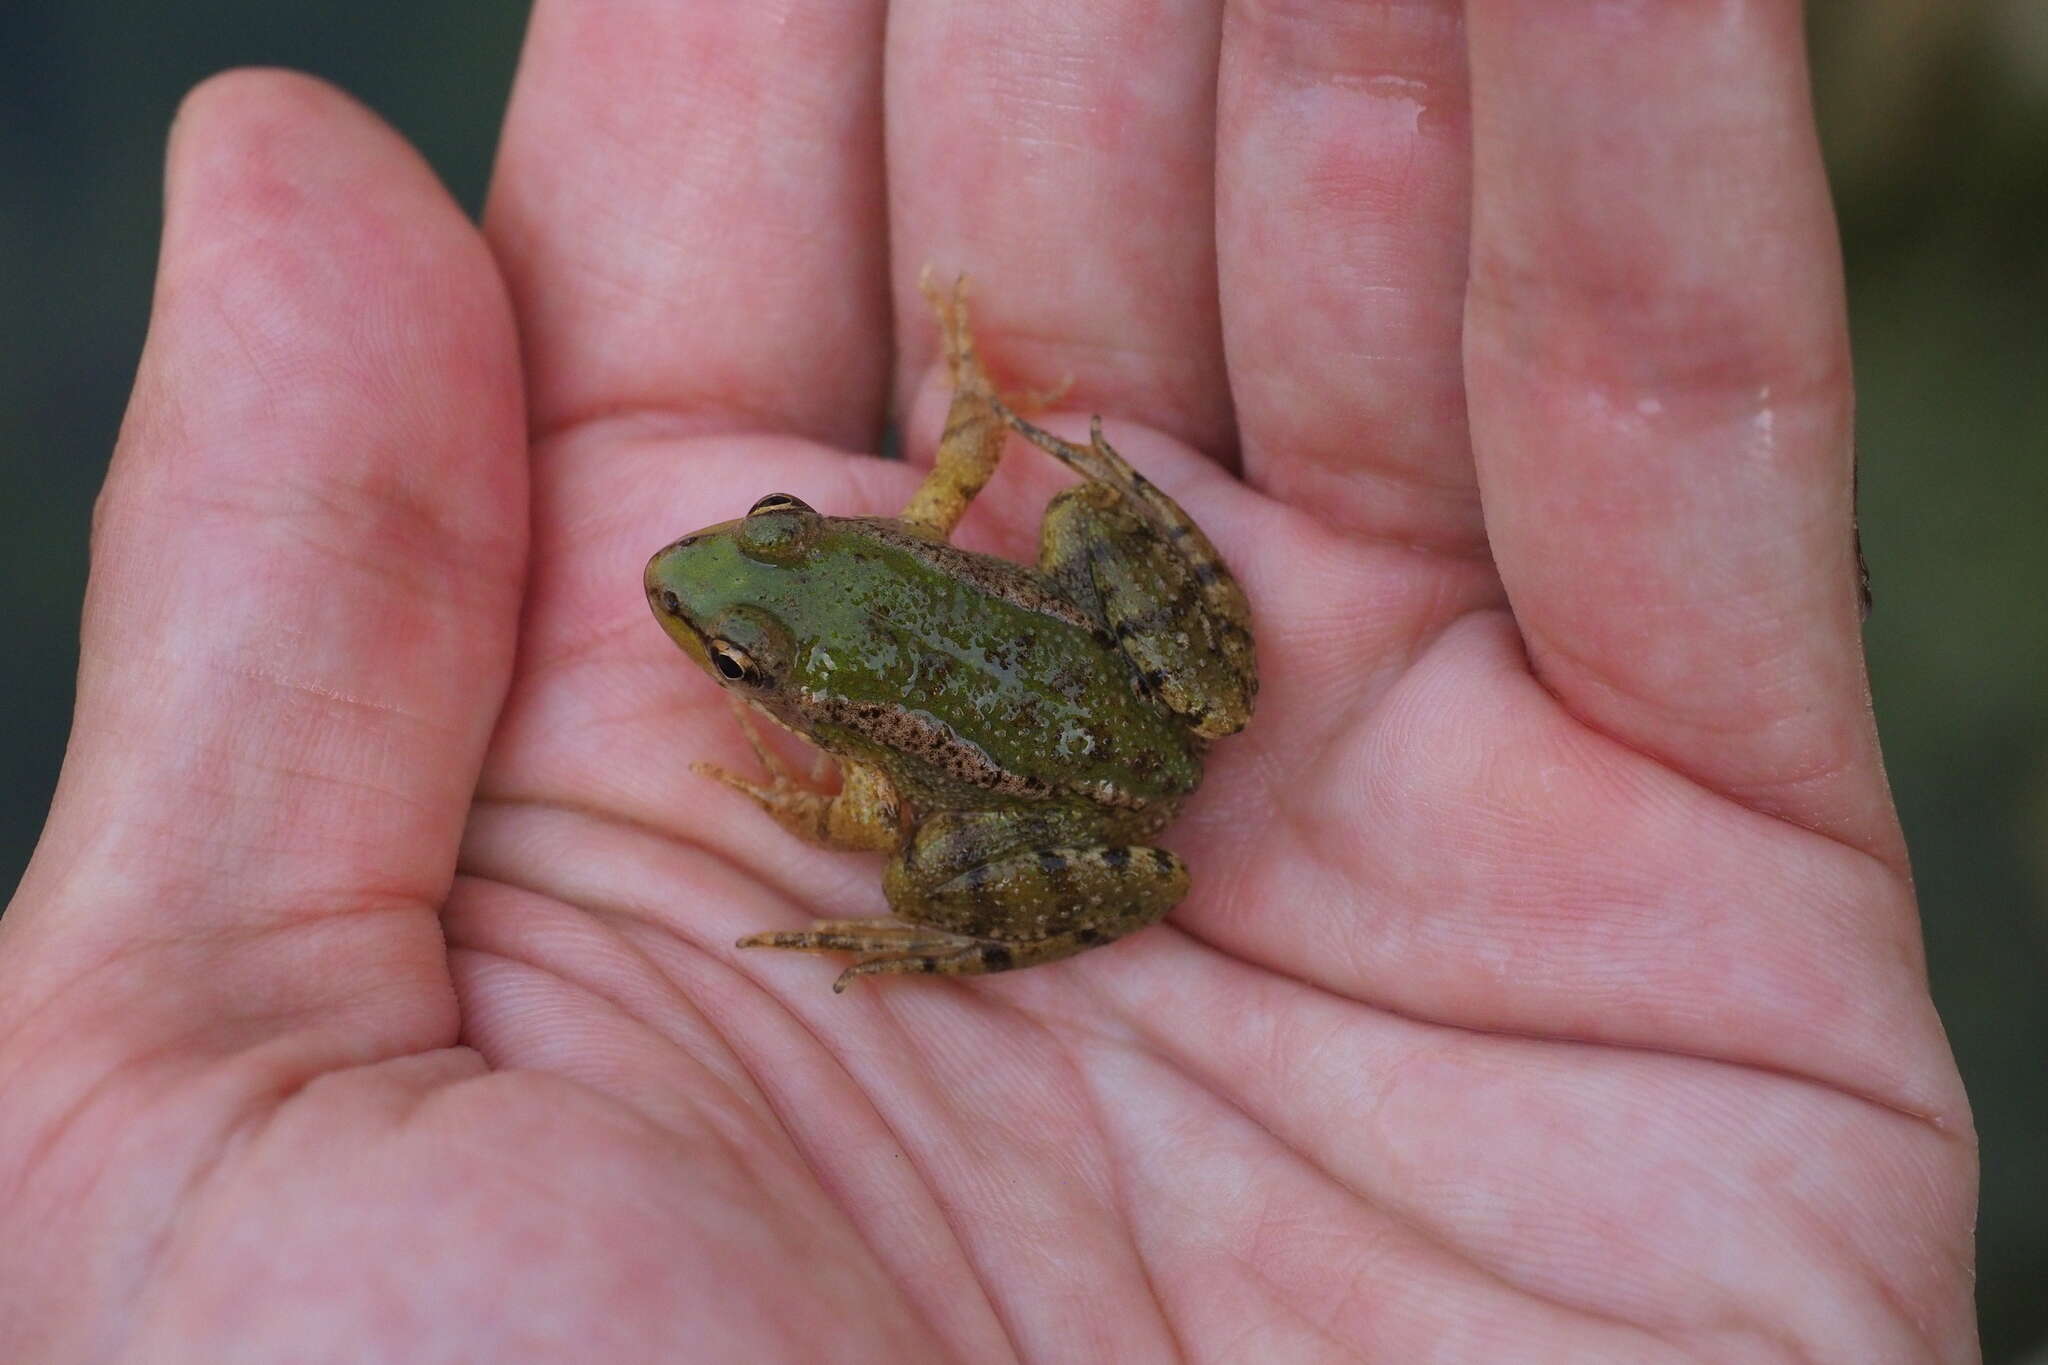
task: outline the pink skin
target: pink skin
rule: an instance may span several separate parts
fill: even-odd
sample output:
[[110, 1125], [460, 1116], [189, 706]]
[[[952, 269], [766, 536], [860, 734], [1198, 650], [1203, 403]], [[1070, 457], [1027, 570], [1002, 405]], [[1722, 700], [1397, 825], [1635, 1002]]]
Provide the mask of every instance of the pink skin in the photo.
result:
[[[1065, 0], [868, 3], [601, 6], [538, 4], [483, 235], [467, 223], [413, 153], [360, 107], [302, 77], [240, 72], [195, 93], [174, 129], [158, 307], [96, 529], [76, 731], [48, 831], [0, 931], [0, 1329], [21, 1360], [786, 1360], [1970, 1361], [1971, 1122], [1924, 983], [1909, 877], [1863, 690], [1849, 530], [1848, 383], [1839, 269], [1790, 0], [1183, 4]], [[1266, 692], [1169, 842], [1190, 854], [1196, 890], [1167, 926], [1058, 966], [971, 982], [898, 981], [833, 997], [826, 962], [731, 951], [738, 933], [881, 908], [874, 861], [805, 848], [686, 760], [748, 761], [722, 700], [647, 618], [638, 570], [652, 548], [780, 488], [840, 512], [895, 508], [916, 472], [860, 456], [898, 393], [927, 453], [944, 394], [914, 279], [925, 261], [975, 274], [984, 349], [1017, 385], [1075, 384], [1054, 424], [1076, 434], [1087, 411], [1212, 532], [1254, 600]], [[969, 543], [1022, 552], [1055, 472], [1019, 450], [965, 527]]]

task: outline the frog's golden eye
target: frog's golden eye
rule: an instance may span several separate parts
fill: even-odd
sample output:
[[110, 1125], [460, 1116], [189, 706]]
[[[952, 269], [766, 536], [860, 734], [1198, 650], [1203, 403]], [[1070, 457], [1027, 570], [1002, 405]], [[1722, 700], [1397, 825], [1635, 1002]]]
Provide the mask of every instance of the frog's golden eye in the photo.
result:
[[721, 612], [704, 626], [704, 663], [725, 685], [767, 689], [777, 688], [792, 669], [794, 657], [793, 642], [787, 629], [772, 613], [751, 605], [735, 605]]
[[787, 565], [795, 563], [803, 557], [825, 521], [806, 504], [791, 495], [775, 493], [758, 500], [738, 525], [735, 539], [742, 552], [758, 562]]
[[761, 672], [752, 657], [744, 650], [726, 640], [714, 639], [708, 642], [708, 652], [713, 666], [721, 677], [730, 682], [755, 684], [761, 681]]

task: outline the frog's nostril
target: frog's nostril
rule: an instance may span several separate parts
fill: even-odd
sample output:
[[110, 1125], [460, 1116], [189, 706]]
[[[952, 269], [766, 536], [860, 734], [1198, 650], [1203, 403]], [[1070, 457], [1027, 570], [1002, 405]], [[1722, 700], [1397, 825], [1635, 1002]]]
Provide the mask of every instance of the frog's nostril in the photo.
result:
[[659, 595], [660, 604], [665, 611], [671, 615], [679, 616], [681, 613], [679, 597], [673, 590], [663, 589]]

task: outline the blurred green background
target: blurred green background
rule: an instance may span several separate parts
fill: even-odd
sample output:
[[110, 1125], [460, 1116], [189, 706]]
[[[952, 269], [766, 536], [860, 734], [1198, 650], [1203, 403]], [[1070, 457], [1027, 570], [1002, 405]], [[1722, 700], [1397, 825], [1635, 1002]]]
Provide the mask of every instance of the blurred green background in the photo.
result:
[[[1878, 603], [1868, 629], [1874, 689], [1891, 769], [1921, 884], [1934, 986], [1976, 1108], [1984, 1155], [1980, 1290], [1987, 1360], [2048, 1362], [2048, 609], [2048, 63], [2048, 0], [1818, 0], [1811, 12], [1817, 91], [1847, 249], [1860, 395], [1863, 527]], [[272, 62], [315, 71], [354, 91], [415, 141], [472, 210], [479, 204], [526, 7], [438, 0], [186, 0], [182, 3], [0, 3], [0, 309], [12, 338], [0, 369], [0, 583], [9, 637], [0, 672], [0, 889], [18, 880], [46, 810], [68, 726], [88, 521], [144, 332], [159, 218], [160, 155], [166, 123], [183, 91], [227, 65]]]

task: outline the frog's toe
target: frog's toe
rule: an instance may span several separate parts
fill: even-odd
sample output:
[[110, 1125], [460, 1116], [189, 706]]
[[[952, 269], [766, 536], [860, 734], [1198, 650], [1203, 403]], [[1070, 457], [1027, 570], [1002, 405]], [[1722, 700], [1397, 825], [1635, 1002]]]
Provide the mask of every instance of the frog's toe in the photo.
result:
[[[728, 701], [733, 711], [737, 725], [773, 787], [778, 791], [802, 787], [787, 764], [766, 741], [761, 732], [752, 708], [739, 697], [728, 694]], [[814, 763], [813, 786], [820, 785], [829, 769], [828, 763]], [[709, 769], [731, 783], [731, 776], [709, 765], [697, 765], [702, 769]], [[820, 753], [819, 758], [829, 760], [830, 756]]]
[[894, 974], [960, 974], [979, 973], [1005, 969], [985, 964], [983, 951], [992, 946], [1007, 954], [1003, 946], [953, 940], [954, 946], [941, 951], [903, 953], [864, 958], [842, 972], [832, 985], [833, 993], [843, 993], [849, 983], [860, 976]]
[[786, 827], [811, 842], [827, 843], [828, 808], [832, 798], [814, 788], [796, 782], [785, 772], [770, 772], [765, 782], [758, 782], [714, 763], [699, 761], [691, 764], [691, 771], [721, 783], [747, 796]]
[[1091, 925], [1041, 939], [1012, 941], [973, 939], [955, 935], [943, 935], [947, 945], [940, 949], [910, 949], [862, 959], [841, 973], [832, 989], [842, 993], [848, 983], [859, 976], [900, 974], [976, 975], [1005, 972], [1065, 958], [1111, 940], [1116, 934]]
[[952, 935], [874, 921], [818, 921], [808, 930], [756, 932], [739, 939], [735, 946], [742, 948], [768, 948], [814, 952], [923, 952], [955, 946], [959, 940]]

